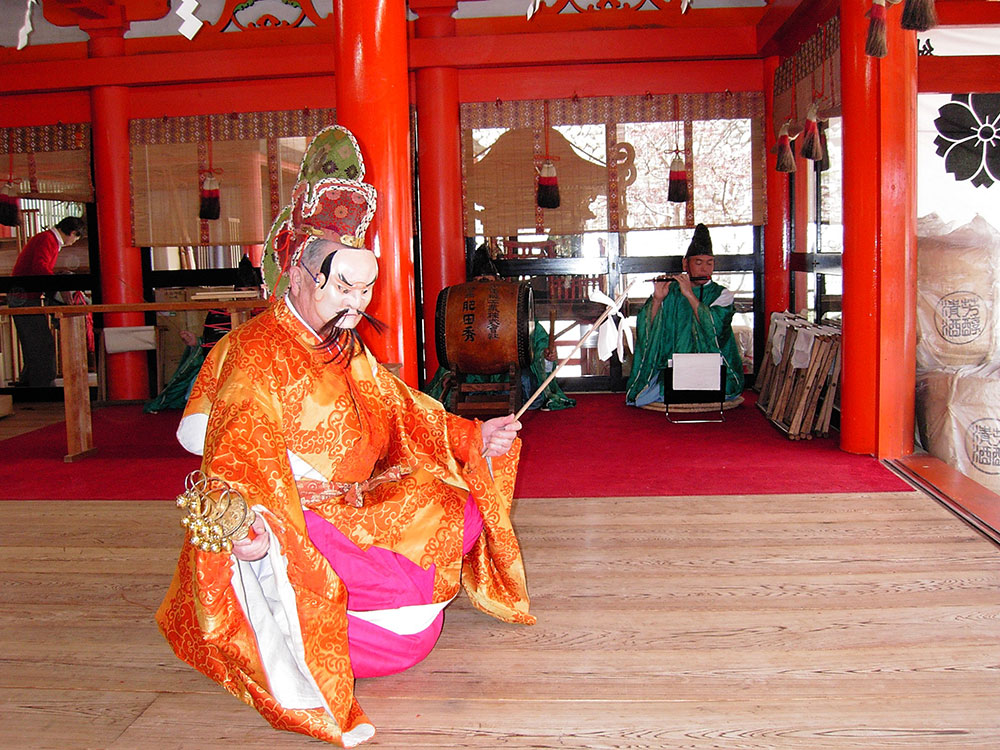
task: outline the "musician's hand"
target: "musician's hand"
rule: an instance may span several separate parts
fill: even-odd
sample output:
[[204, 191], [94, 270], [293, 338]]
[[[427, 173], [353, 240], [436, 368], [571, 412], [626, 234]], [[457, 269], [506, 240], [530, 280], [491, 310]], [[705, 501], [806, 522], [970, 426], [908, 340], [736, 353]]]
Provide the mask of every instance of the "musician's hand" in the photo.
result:
[[555, 361], [558, 359], [557, 354], [555, 348], [547, 347], [543, 352], [543, 356], [545, 360], [551, 361]]
[[660, 302], [666, 297], [670, 287], [670, 283], [675, 278], [672, 276], [661, 277], [662, 280], [658, 279], [653, 281], [653, 299]]
[[190, 347], [194, 347], [198, 345], [198, 340], [196, 336], [191, 332], [186, 330], [182, 330], [179, 335], [184, 344]]
[[233, 543], [232, 553], [238, 560], [250, 562], [261, 559], [267, 554], [269, 547], [269, 534], [261, 516], [257, 515], [251, 526], [253, 533], [253, 539], [250, 535]]
[[675, 275], [674, 277], [678, 284], [680, 291], [685, 297], [693, 297], [692, 284], [689, 274], [685, 273]]
[[518, 432], [521, 428], [521, 423], [515, 419], [513, 413], [505, 416], [491, 419], [483, 423], [482, 427], [483, 447], [482, 456], [487, 457], [493, 457], [503, 455], [509, 451]]

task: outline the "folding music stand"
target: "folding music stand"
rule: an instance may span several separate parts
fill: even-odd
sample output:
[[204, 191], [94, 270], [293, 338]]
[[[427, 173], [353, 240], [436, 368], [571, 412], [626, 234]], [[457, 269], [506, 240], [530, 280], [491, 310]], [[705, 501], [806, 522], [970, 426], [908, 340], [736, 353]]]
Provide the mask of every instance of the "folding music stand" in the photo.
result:
[[[720, 353], [675, 353], [663, 371], [664, 405], [667, 419], [675, 423], [725, 422], [724, 410], [726, 373], [726, 363]], [[680, 405], [704, 405], [711, 408], [693, 410], [686, 412], [702, 415], [708, 413], [714, 414], [718, 409], [718, 418], [703, 417], [684, 419], [673, 418], [670, 408], [671, 404]]]

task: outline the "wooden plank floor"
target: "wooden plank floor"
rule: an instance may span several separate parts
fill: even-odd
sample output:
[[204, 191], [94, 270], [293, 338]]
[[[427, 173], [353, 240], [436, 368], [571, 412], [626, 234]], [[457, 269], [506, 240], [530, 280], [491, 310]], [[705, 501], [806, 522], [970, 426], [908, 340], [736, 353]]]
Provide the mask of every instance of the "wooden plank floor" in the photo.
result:
[[0, 440], [17, 436], [51, 424], [64, 421], [65, 417], [64, 403], [60, 402], [13, 403], [13, 413], [0, 418]]
[[[402, 675], [358, 682], [358, 697], [379, 730], [369, 746], [388, 748], [491, 748], [766, 749], [995, 748], [1000, 746], [1000, 556], [996, 547], [925, 495], [914, 492], [870, 495], [520, 500], [514, 516], [523, 543], [537, 627], [504, 626], [473, 610], [462, 595], [449, 609], [439, 645], [423, 663]], [[4, 502], [0, 564], [0, 748], [143, 750], [297, 748], [324, 746], [308, 737], [273, 730], [254, 712], [173, 657], [151, 619], [169, 581], [181, 538], [177, 509], [167, 502]]]

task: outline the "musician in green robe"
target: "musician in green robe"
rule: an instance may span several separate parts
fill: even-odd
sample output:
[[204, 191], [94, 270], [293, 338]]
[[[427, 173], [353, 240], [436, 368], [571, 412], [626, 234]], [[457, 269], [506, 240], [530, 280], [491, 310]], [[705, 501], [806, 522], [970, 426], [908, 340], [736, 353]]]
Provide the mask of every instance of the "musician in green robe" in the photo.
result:
[[721, 353], [726, 365], [725, 395], [728, 402], [739, 398], [744, 388], [743, 364], [732, 328], [735, 295], [728, 289], [713, 281], [714, 259], [710, 234], [706, 226], [698, 223], [682, 264], [683, 273], [654, 279], [654, 292], [638, 313], [634, 359], [627, 386], [626, 401], [629, 405], [644, 406], [663, 401], [663, 371], [674, 353]]

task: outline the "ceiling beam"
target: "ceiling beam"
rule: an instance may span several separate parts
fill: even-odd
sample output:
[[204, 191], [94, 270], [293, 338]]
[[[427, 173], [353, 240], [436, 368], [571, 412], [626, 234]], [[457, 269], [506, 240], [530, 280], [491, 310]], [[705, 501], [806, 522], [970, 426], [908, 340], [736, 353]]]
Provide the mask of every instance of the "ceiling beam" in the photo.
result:
[[109, 23], [126, 25], [133, 22], [159, 19], [170, 13], [170, 0], [164, 0], [69, 0], [45, 0], [41, 7], [45, 19], [54, 25], [65, 27], [79, 27], [85, 31], [96, 23], [103, 27]]
[[332, 71], [333, 43], [309, 45], [293, 45], [255, 50], [251, 56], [241, 49], [170, 53], [81, 59], [68, 64], [65, 60], [9, 64], [0, 66], [0, 94], [70, 91], [108, 85], [133, 86], [270, 78], [280, 79], [289, 76], [329, 75]]
[[760, 48], [761, 57], [776, 55], [784, 57], [794, 54], [800, 45], [816, 33], [817, 29], [839, 13], [841, 0], [804, 0], [775, 35]]
[[478, 68], [581, 63], [611, 63], [692, 59], [730, 59], [756, 56], [756, 30], [751, 26], [728, 28], [723, 34], [717, 29], [686, 29], [677, 28], [592, 30], [569, 33], [544, 33], [425, 39], [411, 39], [409, 61], [411, 69], [431, 67]]
[[757, 49], [762, 50], [780, 33], [782, 29], [803, 3], [810, 0], [769, 0], [766, 12], [757, 25]]

